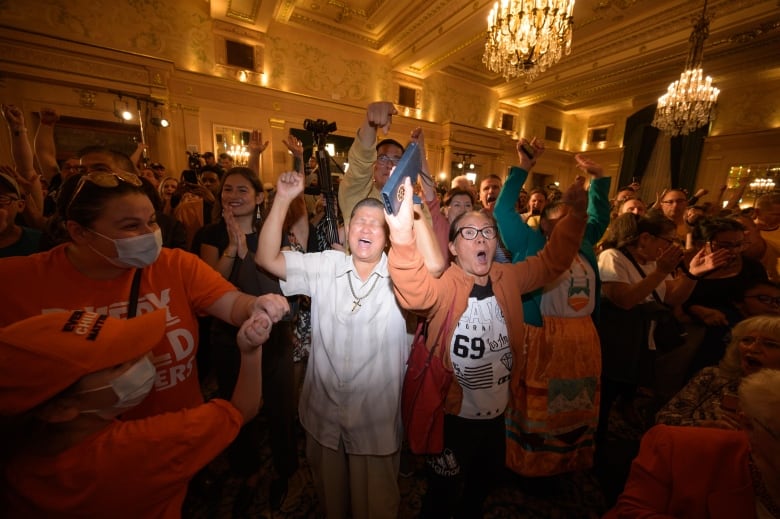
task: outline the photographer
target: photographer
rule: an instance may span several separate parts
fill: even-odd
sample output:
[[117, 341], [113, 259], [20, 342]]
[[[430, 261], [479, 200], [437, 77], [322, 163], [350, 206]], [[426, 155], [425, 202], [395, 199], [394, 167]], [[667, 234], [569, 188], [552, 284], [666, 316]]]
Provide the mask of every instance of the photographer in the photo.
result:
[[215, 199], [215, 191], [218, 192], [221, 175], [221, 171], [218, 167], [202, 166], [199, 172], [193, 169], [183, 170], [177, 191], [173, 196], [171, 204], [174, 208], [173, 216], [185, 226], [187, 237], [187, 248], [197, 254], [197, 250], [194, 250], [193, 238], [198, 230], [212, 221], [212, 215]]

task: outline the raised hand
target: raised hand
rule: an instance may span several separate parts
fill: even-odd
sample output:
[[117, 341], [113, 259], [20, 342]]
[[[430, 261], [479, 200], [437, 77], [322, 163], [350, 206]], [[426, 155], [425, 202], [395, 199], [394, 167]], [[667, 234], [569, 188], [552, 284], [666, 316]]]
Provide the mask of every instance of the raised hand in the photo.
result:
[[674, 271], [683, 259], [684, 255], [683, 249], [675, 243], [671, 243], [669, 246], [662, 250], [656, 261], [656, 269], [665, 274], [669, 274]]
[[603, 169], [601, 165], [590, 159], [581, 154], [575, 154], [575, 160], [577, 164], [577, 168], [587, 172], [594, 178], [601, 178], [603, 175]]
[[262, 154], [269, 145], [269, 141], [263, 142], [262, 131], [257, 129], [253, 129], [250, 135], [249, 143], [247, 143], [247, 147], [250, 152], [253, 152], [258, 154]]
[[413, 226], [415, 218], [413, 204], [413, 190], [410, 177], [404, 178], [403, 193], [404, 197], [402, 202], [396, 215], [391, 215], [385, 211], [385, 218], [389, 226], [391, 240], [395, 243], [410, 243], [414, 237]]
[[411, 142], [415, 142], [417, 144], [421, 151], [424, 150], [424, 133], [421, 127], [416, 127], [411, 133], [410, 138]]
[[296, 171], [289, 171], [281, 174], [277, 182], [277, 191], [275, 196], [289, 202], [293, 200], [303, 192], [304, 188], [304, 176], [300, 173]]
[[56, 111], [52, 108], [48, 107], [42, 107], [39, 113], [41, 124], [48, 125], [53, 125], [59, 120], [59, 116]]
[[380, 101], [369, 104], [367, 108], [366, 120], [370, 126], [382, 129], [384, 136], [389, 132], [392, 120], [392, 116], [398, 113], [393, 104], [393, 103], [386, 101]]
[[587, 218], [587, 213], [588, 199], [587, 192], [584, 188], [585, 180], [584, 176], [577, 176], [574, 183], [563, 193], [561, 201], [571, 207], [571, 214], [583, 218]]
[[303, 160], [303, 147], [302, 143], [298, 138], [291, 134], [288, 134], [287, 138], [283, 142], [289, 151], [295, 156]]
[[727, 249], [720, 249], [710, 254], [705, 253], [705, 248], [701, 248], [698, 252], [691, 260], [688, 269], [691, 274], [695, 276], [700, 276], [718, 268], [728, 265], [732, 260], [732, 253]]
[[24, 117], [22, 112], [19, 108], [14, 105], [2, 105], [2, 111], [3, 115], [12, 129], [17, 130], [25, 127], [25, 122]]

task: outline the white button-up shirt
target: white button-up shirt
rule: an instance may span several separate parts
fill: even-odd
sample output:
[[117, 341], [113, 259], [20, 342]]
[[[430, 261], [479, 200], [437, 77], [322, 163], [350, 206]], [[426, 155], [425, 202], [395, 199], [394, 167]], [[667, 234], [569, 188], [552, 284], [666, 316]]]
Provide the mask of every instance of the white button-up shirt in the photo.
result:
[[[312, 345], [299, 405], [299, 417], [304, 428], [322, 445], [335, 450], [343, 439], [345, 451], [351, 454], [384, 455], [396, 452], [400, 447], [402, 435], [400, 408], [400, 394], [413, 334], [394, 296], [385, 253], [364, 284], [356, 274], [352, 258], [339, 251], [305, 254], [285, 250], [286, 280], [280, 283], [284, 295], [304, 294], [311, 297]], [[362, 298], [358, 307], [349, 285], [350, 277], [355, 295]]]

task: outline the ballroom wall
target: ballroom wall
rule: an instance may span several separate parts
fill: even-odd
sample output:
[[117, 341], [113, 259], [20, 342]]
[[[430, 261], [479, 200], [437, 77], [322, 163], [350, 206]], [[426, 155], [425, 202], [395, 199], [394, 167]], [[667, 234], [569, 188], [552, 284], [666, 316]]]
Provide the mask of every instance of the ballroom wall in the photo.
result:
[[[474, 153], [480, 164], [480, 174], [503, 173], [515, 160], [514, 139], [518, 135], [543, 137], [547, 126], [563, 129], [561, 144], [551, 143], [536, 169], [566, 184], [574, 178], [572, 154], [583, 152], [604, 163], [607, 174], [618, 174], [625, 118], [647, 104], [623, 105], [586, 113], [563, 113], [542, 104], [517, 110], [517, 133], [498, 130], [501, 110], [496, 94], [486, 87], [439, 72], [423, 80], [401, 76], [392, 70], [388, 59], [376, 53], [272, 22], [265, 34], [210, 18], [208, 2], [184, 0], [115, 2], [75, 0], [50, 0], [39, 2], [0, 2], [0, 101], [22, 106], [34, 132], [37, 111], [44, 106], [53, 106], [64, 115], [114, 123], [113, 106], [117, 91], [159, 100], [173, 123], [169, 129], [146, 128], [152, 156], [175, 171], [186, 167], [185, 149], [210, 150], [213, 146], [215, 125], [260, 130], [272, 143], [262, 160], [264, 181], [271, 181], [291, 163], [281, 142], [291, 128], [301, 128], [304, 118], [322, 118], [338, 122], [338, 135], [352, 136], [362, 120], [366, 104], [379, 99], [392, 100], [398, 83], [420, 89], [419, 110], [407, 110], [394, 120], [391, 136], [403, 141], [414, 126], [424, 127], [431, 169], [449, 174], [455, 151]], [[780, 161], [780, 77], [742, 78], [738, 85], [719, 85], [722, 89], [718, 112], [700, 169], [701, 182], [714, 185], [724, 180], [728, 166], [747, 160]], [[222, 42], [227, 37], [256, 45], [260, 50], [258, 71], [240, 82], [237, 69], [223, 65]], [[607, 141], [596, 146], [588, 143], [588, 128], [609, 127]], [[736, 135], [761, 134], [761, 139], [748, 149]], [[0, 156], [3, 163], [10, 161], [8, 149], [3, 145]]]

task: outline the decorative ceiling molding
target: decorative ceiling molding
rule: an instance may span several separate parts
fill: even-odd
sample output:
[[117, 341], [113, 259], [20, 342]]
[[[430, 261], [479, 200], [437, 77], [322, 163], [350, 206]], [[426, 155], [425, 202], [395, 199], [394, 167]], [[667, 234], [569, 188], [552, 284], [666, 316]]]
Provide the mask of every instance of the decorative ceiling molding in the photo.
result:
[[262, 0], [228, 0], [226, 12], [226, 17], [235, 19], [240, 21], [252, 23], [256, 22], [257, 14], [261, 1]]

